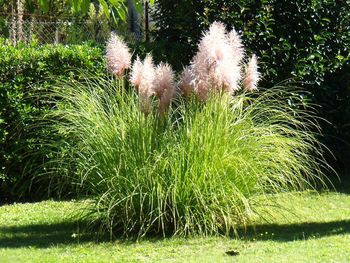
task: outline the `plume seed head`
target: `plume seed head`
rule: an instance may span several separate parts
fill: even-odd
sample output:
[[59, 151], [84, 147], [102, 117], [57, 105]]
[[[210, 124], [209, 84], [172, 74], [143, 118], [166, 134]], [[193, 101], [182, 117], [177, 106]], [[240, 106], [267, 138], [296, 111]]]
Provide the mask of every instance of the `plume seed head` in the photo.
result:
[[189, 97], [194, 91], [193, 87], [193, 83], [194, 77], [191, 71], [191, 70], [190, 66], [188, 66], [184, 68], [182, 73], [181, 74], [178, 86], [182, 95], [186, 96], [184, 97]]
[[243, 82], [243, 88], [248, 91], [252, 91], [257, 90], [257, 85], [260, 79], [260, 74], [258, 70], [258, 63], [257, 58], [255, 54], [253, 54], [250, 60], [246, 66], [245, 76]]
[[142, 93], [146, 94], [150, 96], [154, 93], [154, 87], [155, 71], [155, 67], [154, 65], [152, 56], [149, 54], [147, 54], [143, 62], [142, 73], [139, 89], [139, 92]]
[[[201, 100], [205, 100], [211, 91], [222, 91], [232, 93], [240, 88], [238, 84], [241, 79], [241, 62], [244, 52], [240, 37], [233, 29], [229, 34], [222, 22], [215, 22], [210, 26], [208, 31], [204, 32], [199, 44], [197, 53], [190, 64], [192, 78], [191, 82], [194, 92]], [[185, 86], [183, 82], [181, 86]]]
[[131, 69], [130, 76], [130, 81], [133, 86], [138, 90], [139, 87], [141, 82], [142, 76], [143, 64], [138, 56], [137, 57], [136, 59], [135, 59]]
[[234, 28], [228, 33], [227, 37], [229, 44], [231, 47], [234, 59], [239, 63], [241, 62], [244, 56], [244, 49], [241, 38], [235, 29]]
[[130, 77], [130, 81], [137, 91], [139, 96], [141, 109], [145, 114], [149, 113], [151, 109], [151, 105], [150, 98], [154, 93], [155, 68], [153, 62], [152, 56], [148, 53], [142, 63], [138, 56], [133, 64], [131, 71]]
[[109, 69], [112, 73], [113, 74], [119, 78], [120, 78], [124, 75], [125, 69], [129, 68], [131, 63], [131, 54], [128, 47], [127, 46], [119, 36], [114, 33], [111, 33], [111, 36], [107, 43], [106, 51], [106, 55], [107, 63]]
[[175, 75], [171, 67], [168, 63], [162, 63], [156, 67], [156, 73], [155, 82], [154, 86], [155, 94], [159, 99], [159, 112], [162, 116], [165, 112], [168, 108], [174, 95], [175, 91], [175, 82], [174, 84]]
[[168, 63], [161, 63], [157, 66], [156, 70], [156, 74], [154, 86], [155, 95], [160, 99], [167, 90], [174, 90], [174, 81], [175, 75], [171, 67]]

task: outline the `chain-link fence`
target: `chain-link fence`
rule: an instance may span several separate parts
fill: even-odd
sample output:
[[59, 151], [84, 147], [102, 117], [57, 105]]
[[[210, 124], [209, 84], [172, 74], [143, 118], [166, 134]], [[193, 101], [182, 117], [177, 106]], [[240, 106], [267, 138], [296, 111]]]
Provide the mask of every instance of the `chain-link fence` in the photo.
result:
[[24, 43], [28, 44], [34, 42], [40, 44], [56, 44], [60, 43], [69, 44], [78, 44], [84, 41], [91, 40], [100, 43], [104, 43], [109, 36], [111, 29], [107, 20], [91, 19], [85, 21], [74, 19], [48, 19], [38, 16], [28, 16], [20, 18], [16, 15], [0, 15], [0, 38], [1, 42], [14, 45], [18, 43]]

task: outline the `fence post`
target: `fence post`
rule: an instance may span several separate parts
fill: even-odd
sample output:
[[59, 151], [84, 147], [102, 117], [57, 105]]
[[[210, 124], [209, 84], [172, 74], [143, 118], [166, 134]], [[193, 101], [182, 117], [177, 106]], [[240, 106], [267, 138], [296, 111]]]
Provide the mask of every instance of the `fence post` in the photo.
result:
[[24, 40], [23, 29], [23, 16], [24, 0], [18, 0], [17, 3], [17, 16], [18, 18], [17, 23], [17, 27], [18, 41], [22, 42]]
[[59, 28], [58, 23], [56, 23], [55, 32], [55, 40], [54, 44], [56, 44], [56, 46], [59, 42]]
[[17, 25], [14, 12], [15, 11], [14, 9], [14, 5], [12, 5], [11, 21], [10, 24], [11, 22], [10, 35], [10, 41], [12, 45], [16, 45], [16, 29]]

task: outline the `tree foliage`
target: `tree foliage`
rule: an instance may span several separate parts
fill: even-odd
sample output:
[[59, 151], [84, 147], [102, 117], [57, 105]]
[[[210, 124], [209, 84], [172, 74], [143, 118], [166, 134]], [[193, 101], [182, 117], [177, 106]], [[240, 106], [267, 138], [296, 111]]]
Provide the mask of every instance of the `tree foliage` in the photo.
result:
[[[143, 0], [22, 0], [26, 6], [26, 10], [31, 13], [38, 12], [45, 14], [50, 13], [55, 13], [55, 15], [64, 13], [66, 15], [85, 15], [88, 11], [91, 3], [101, 6], [106, 16], [115, 20], [120, 20], [125, 21], [127, 18], [128, 8], [128, 4], [130, 3], [134, 4], [138, 12], [142, 12], [143, 6]], [[17, 4], [17, 0], [9, 1], [0, 0], [0, 10], [5, 11], [12, 11], [13, 6], [15, 8]], [[155, 0], [151, 0], [150, 3], [153, 4]]]

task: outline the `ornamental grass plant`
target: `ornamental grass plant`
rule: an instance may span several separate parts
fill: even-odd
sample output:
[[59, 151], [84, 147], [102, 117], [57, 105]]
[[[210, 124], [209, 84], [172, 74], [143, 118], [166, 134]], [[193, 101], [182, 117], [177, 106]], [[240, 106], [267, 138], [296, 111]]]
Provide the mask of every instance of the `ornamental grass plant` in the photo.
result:
[[114, 79], [91, 79], [84, 83], [74, 83], [57, 93], [60, 103], [55, 113], [57, 132], [65, 135], [66, 159], [58, 159], [57, 174], [62, 170], [69, 171], [76, 170], [70, 182], [80, 187], [92, 199], [88, 220], [100, 224], [102, 229], [116, 233], [143, 235], [147, 233], [176, 234], [211, 234], [220, 233], [229, 234], [237, 228], [249, 223], [251, 218], [255, 215], [255, 197], [268, 196], [273, 193], [284, 191], [305, 189], [314, 185], [321, 177], [322, 151], [313, 132], [317, 126], [311, 117], [309, 112], [291, 107], [285, 97], [289, 93], [280, 87], [273, 90], [264, 91], [257, 97], [253, 94], [244, 92], [233, 97], [226, 94], [214, 95], [204, 104], [193, 98], [188, 100], [178, 99], [175, 106], [168, 114], [166, 118], [160, 118], [156, 111], [146, 115], [141, 112], [136, 94], [122, 85], [123, 81], [119, 80], [117, 86]]
[[[296, 99], [286, 87], [277, 87], [256, 93], [258, 77], [257, 62], [255, 55], [245, 67], [242, 50], [238, 34], [234, 32], [226, 33], [223, 24], [215, 23], [204, 35], [199, 47], [199, 52], [181, 75], [176, 88], [174, 74], [168, 64], [161, 64], [156, 69], [150, 55], [142, 61], [138, 58], [133, 62], [130, 85], [127, 76], [121, 76], [129, 62], [119, 68], [109, 60], [117, 74], [113, 76], [100, 77], [88, 76], [84, 82], [65, 83], [52, 92], [57, 102], [55, 110], [48, 117], [52, 122], [52, 127], [65, 138], [64, 143], [65, 154], [57, 158], [57, 165], [52, 166], [57, 175], [63, 169], [71, 173], [70, 182], [80, 187], [90, 198], [91, 204], [85, 214], [86, 219], [97, 224], [105, 231], [141, 237], [147, 234], [176, 235], [209, 234], [230, 234], [238, 228], [251, 223], [256, 213], [255, 198], [267, 197], [276, 192], [304, 189], [322, 181], [322, 148], [317, 139], [318, 125], [310, 110], [299, 106]], [[213, 40], [213, 31], [224, 41], [218, 45]], [[226, 67], [232, 63], [235, 76], [230, 76]], [[240, 58], [229, 61], [238, 49]], [[245, 77], [242, 69], [246, 68]]]

